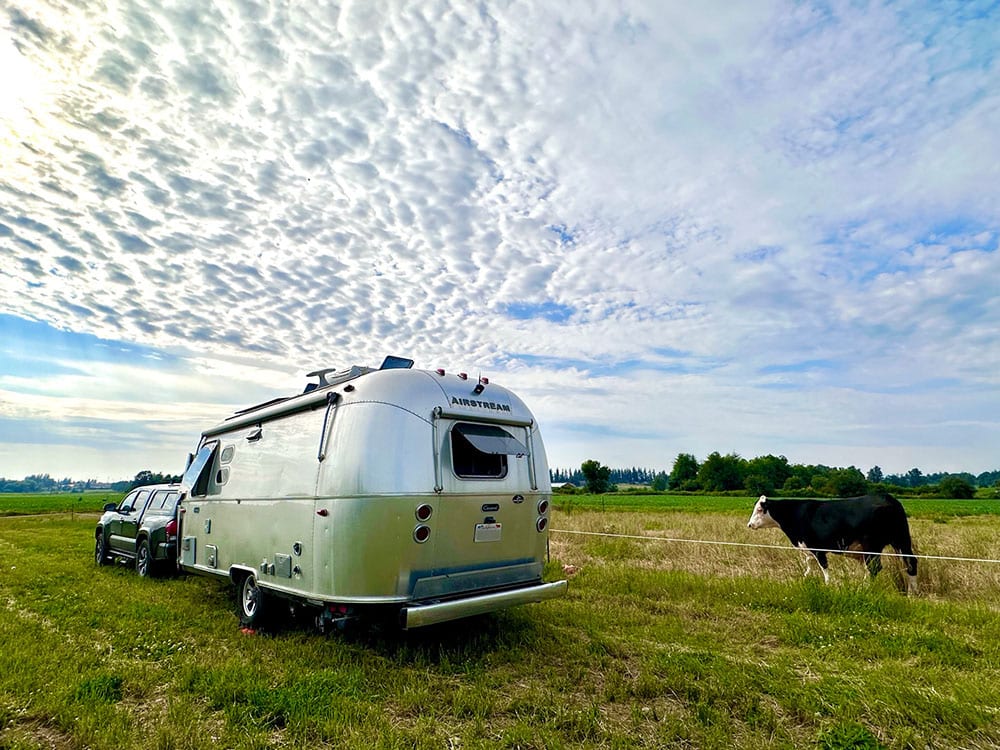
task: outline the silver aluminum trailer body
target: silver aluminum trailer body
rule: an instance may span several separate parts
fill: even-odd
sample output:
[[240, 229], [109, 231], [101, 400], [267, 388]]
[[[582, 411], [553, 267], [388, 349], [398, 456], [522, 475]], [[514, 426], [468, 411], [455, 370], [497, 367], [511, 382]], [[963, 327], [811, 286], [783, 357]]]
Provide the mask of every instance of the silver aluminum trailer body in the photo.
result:
[[303, 394], [240, 412], [202, 434], [197, 453], [184, 477], [178, 565], [188, 572], [229, 577], [240, 587], [241, 616], [251, 623], [260, 603], [279, 595], [319, 607], [328, 620], [371, 604], [398, 608], [403, 627], [412, 628], [559, 596], [566, 591], [566, 581], [543, 583], [551, 493], [547, 461], [537, 424], [521, 399], [503, 387], [439, 371], [353, 368]]

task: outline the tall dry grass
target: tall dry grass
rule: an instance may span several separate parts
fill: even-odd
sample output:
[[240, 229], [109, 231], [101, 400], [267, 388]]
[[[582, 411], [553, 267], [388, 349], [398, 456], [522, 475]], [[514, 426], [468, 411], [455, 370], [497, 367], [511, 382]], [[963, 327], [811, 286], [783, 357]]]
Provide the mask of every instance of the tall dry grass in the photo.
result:
[[[746, 524], [747, 518], [730, 513], [719, 513], [578, 511], [553, 515], [550, 548], [552, 556], [576, 567], [625, 562], [639, 569], [688, 572], [711, 577], [748, 577], [786, 582], [806, 573], [805, 554], [793, 548], [779, 529], [749, 530]], [[918, 556], [971, 558], [985, 562], [918, 558], [918, 585], [921, 596], [959, 601], [981, 601], [989, 605], [1000, 604], [1000, 523], [995, 516], [975, 516], [933, 520], [909, 519], [915, 552]], [[829, 555], [831, 584], [868, 582], [868, 573], [855, 555]], [[883, 560], [883, 571], [871, 585], [906, 588], [901, 562], [888, 547]], [[812, 574], [819, 576], [818, 567], [813, 563]]]

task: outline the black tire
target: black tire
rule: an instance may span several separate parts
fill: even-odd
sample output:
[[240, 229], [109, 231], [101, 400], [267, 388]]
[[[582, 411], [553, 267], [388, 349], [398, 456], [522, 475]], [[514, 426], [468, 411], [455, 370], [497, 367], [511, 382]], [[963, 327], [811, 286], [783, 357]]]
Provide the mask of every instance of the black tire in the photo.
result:
[[98, 566], [105, 566], [110, 564], [111, 560], [107, 553], [106, 543], [103, 532], [103, 530], [96, 535], [95, 546], [95, 561]]
[[139, 576], [145, 578], [153, 576], [154, 572], [154, 563], [148, 541], [145, 537], [141, 541], [137, 549], [135, 563], [137, 572]]
[[268, 599], [263, 590], [258, 585], [254, 575], [248, 574], [240, 581], [238, 593], [238, 610], [241, 626], [251, 628], [259, 627], [265, 623], [269, 604]]

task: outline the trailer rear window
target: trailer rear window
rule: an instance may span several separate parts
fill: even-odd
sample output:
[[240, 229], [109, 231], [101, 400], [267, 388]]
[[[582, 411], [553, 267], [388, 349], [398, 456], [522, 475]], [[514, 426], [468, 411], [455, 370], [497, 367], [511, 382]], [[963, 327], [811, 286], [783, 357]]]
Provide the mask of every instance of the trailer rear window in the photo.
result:
[[482, 424], [460, 423], [455, 425], [451, 431], [451, 442], [453, 466], [456, 475], [462, 478], [501, 478], [507, 475], [507, 455], [524, 455], [527, 451], [524, 445], [508, 432], [499, 426]]

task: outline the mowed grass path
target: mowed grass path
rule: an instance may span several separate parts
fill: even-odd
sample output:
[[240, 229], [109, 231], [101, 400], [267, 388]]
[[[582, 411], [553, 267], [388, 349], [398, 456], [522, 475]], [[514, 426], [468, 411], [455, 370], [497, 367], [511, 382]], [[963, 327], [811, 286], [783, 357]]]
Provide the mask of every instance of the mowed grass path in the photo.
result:
[[[803, 579], [800, 553], [566, 534], [567, 530], [786, 545], [779, 532], [747, 530], [748, 498], [738, 505], [691, 510], [555, 511], [548, 577], [561, 577], [563, 564], [577, 566], [565, 599], [407, 633], [370, 629], [325, 638], [296, 623], [268, 635], [240, 633], [229, 588], [212, 580], [190, 577], [142, 580], [125, 567], [97, 568], [92, 559], [94, 517], [0, 518], [0, 748], [254, 748], [361, 747], [365, 748], [782, 747], [991, 748], [1000, 744], [1000, 565], [921, 561], [919, 598], [898, 594], [892, 566], [873, 583], [865, 583], [858, 565], [837, 556], [831, 562], [834, 585]], [[918, 553], [1000, 559], [999, 519], [989, 515], [953, 516], [938, 509], [910, 515]]]

